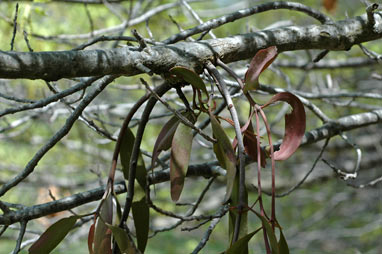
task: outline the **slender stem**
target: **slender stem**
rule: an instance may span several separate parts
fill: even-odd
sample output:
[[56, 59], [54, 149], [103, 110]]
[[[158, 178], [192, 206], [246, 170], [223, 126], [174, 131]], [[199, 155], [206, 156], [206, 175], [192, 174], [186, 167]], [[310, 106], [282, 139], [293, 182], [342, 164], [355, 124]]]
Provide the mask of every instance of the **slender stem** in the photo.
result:
[[[263, 217], [265, 215], [262, 201], [261, 182], [261, 165], [260, 140], [260, 136], [256, 135], [257, 147], [257, 152], [258, 150], [257, 156], [258, 182], [258, 197], [260, 208], [260, 213]], [[263, 235], [267, 254], [271, 253], [266, 232], [264, 225], [263, 226]], [[258, 134], [260, 133], [258, 111], [255, 107], [256, 128], [257, 135]]]
[[255, 109], [259, 110], [260, 113], [263, 119], [267, 132], [268, 139], [269, 141], [269, 145], [271, 153], [271, 157], [272, 177], [272, 190], [271, 209], [271, 221], [273, 232], [275, 229], [276, 214], [275, 205], [275, 191], [276, 193], [275, 186], [275, 167], [274, 152], [274, 148], [272, 142], [271, 135], [271, 131], [265, 114], [263, 110], [257, 104]]
[[240, 228], [240, 223], [242, 216], [243, 208], [247, 206], [245, 198], [246, 197], [245, 176], [245, 153], [243, 139], [240, 125], [238, 115], [229, 92], [226, 84], [224, 80], [219, 73], [215, 66], [210, 62], [208, 62], [206, 67], [210, 73], [214, 78], [219, 88], [223, 95], [231, 115], [232, 119], [234, 123], [234, 127], [238, 143], [239, 163], [239, 194], [238, 215], [236, 218], [233, 242], [235, 242], [238, 240]]
[[[134, 115], [144, 102], [150, 98], [150, 95], [151, 94], [147, 93], [139, 99], [134, 105], [131, 109], [126, 117], [120, 130], [118, 138], [115, 146], [112, 160], [112, 164], [111, 168], [109, 172], [108, 183], [108, 187], [112, 188], [111, 189], [112, 192], [113, 190], [113, 185], [114, 179], [117, 163], [120, 150], [122, 141], [123, 139], [129, 124], [131, 120]], [[105, 190], [107, 191], [108, 188]]]
[[[129, 173], [128, 186], [126, 200], [120, 226], [122, 226], [128, 217], [132, 203], [133, 198], [134, 194], [134, 187], [138, 157], [143, 136], [144, 131], [150, 115], [158, 99], [152, 96], [148, 101], [146, 105], [145, 109], [141, 117], [141, 121], [138, 128], [130, 160], [129, 169]], [[165, 83], [155, 89], [156, 95], [157, 93], [160, 97], [172, 88], [166, 83]]]

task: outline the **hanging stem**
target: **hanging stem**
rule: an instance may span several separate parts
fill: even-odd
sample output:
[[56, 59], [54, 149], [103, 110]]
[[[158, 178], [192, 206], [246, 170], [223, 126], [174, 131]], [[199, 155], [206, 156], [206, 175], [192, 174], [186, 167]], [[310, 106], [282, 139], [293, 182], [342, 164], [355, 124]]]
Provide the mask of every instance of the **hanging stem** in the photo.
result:
[[234, 105], [226, 84], [224, 80], [214, 65], [210, 62], [208, 62], [206, 67], [215, 80], [225, 100], [231, 115], [232, 119], [234, 123], [234, 127], [238, 143], [239, 163], [239, 194], [238, 215], [236, 218], [234, 231], [233, 236], [233, 243], [237, 241], [239, 236], [240, 228], [240, 224], [242, 216], [243, 211], [247, 206], [246, 202], [245, 175], [245, 153], [243, 139], [240, 125], [237, 112]]
[[271, 154], [272, 177], [272, 191], [271, 210], [271, 223], [273, 231], [275, 230], [276, 215], [275, 206], [275, 165], [274, 154], [274, 150], [271, 137], [271, 131], [265, 114], [263, 110], [257, 105], [256, 104], [256, 109], [259, 110], [260, 113], [263, 119], [267, 132], [269, 143]]
[[[260, 213], [263, 217], [265, 214], [262, 200], [261, 181], [261, 157], [260, 148], [261, 150], [260, 143], [260, 136], [256, 135], [257, 147], [257, 161], [258, 177], [258, 197], [260, 208]], [[264, 224], [263, 226], [263, 235], [267, 254], [271, 253], [270, 247], [268, 241], [266, 230]], [[258, 110], [259, 109], [255, 108], [256, 128], [257, 135], [258, 134], [260, 133], [259, 121]]]

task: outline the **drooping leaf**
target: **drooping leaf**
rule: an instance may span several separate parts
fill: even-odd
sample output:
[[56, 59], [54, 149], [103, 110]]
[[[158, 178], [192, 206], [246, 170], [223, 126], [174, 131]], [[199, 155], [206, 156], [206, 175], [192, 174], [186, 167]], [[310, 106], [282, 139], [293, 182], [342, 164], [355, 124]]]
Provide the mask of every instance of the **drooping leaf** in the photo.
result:
[[[237, 174], [234, 181], [233, 191], [232, 189], [230, 205], [233, 208], [229, 210], [229, 234], [232, 244], [234, 230], [237, 216], [238, 216], [238, 212], [237, 207], [238, 207], [240, 203], [239, 196], [239, 177]], [[248, 234], [248, 212], [246, 211], [241, 214], [240, 227], [238, 239], [242, 238]], [[245, 193], [243, 203], [244, 201], [244, 206], [248, 206], [248, 195], [246, 187], [245, 188]], [[247, 251], [243, 252], [243, 254], [247, 254], [248, 252], [248, 248], [247, 246]]]
[[164, 125], [159, 134], [156, 141], [153, 149], [152, 158], [152, 167], [154, 167], [155, 162], [159, 155], [161, 151], [168, 150], [171, 146], [173, 137], [176, 130], [180, 122], [180, 120], [175, 116], [174, 116]]
[[117, 226], [112, 225], [108, 223], [106, 223], [106, 225], [111, 231], [113, 235], [113, 237], [117, 243], [118, 246], [122, 254], [134, 254], [137, 252], [136, 251], [127, 233], [121, 228]]
[[245, 82], [244, 91], [255, 90], [257, 89], [259, 84], [258, 80], [261, 73], [274, 61], [277, 56], [277, 48], [276, 46], [272, 46], [265, 49], [259, 50], [256, 54], [251, 61], [250, 65], [245, 75]]
[[95, 223], [95, 221], [91, 226], [89, 230], [88, 239], [88, 248], [89, 254], [93, 254], [94, 252], [93, 247], [94, 239]]
[[192, 129], [182, 123], [180, 123], [174, 135], [172, 142], [171, 150], [170, 169], [171, 199], [176, 202], [179, 198], [183, 188], [184, 182], [188, 167], [192, 146], [192, 142], [193, 138]]
[[278, 243], [280, 254], [289, 254], [289, 248], [286, 240], [280, 227], [280, 238]]
[[283, 92], [275, 95], [271, 98], [271, 100], [261, 107], [264, 108], [270, 104], [278, 101], [282, 101], [286, 102], [291, 105], [292, 109], [291, 113], [285, 115], [285, 132], [282, 143], [279, 150], [274, 153], [274, 160], [284, 160], [288, 158], [296, 151], [300, 144], [305, 132], [306, 122], [306, 118], [304, 106], [301, 102], [296, 96], [291, 93], [287, 92]]
[[248, 243], [253, 236], [258, 232], [256, 231], [255, 231], [248, 234], [241, 238], [232, 245], [226, 252], [226, 254], [243, 254], [248, 253]]
[[210, 110], [209, 112], [213, 133], [215, 138], [217, 139], [217, 143], [214, 144], [214, 151], [217, 158], [221, 166], [226, 169], [227, 175], [226, 173], [227, 180], [226, 189], [225, 202], [229, 199], [231, 195], [233, 186], [236, 173], [236, 159], [234, 151], [230, 141], [224, 130]]
[[61, 219], [50, 226], [29, 249], [29, 254], [47, 254], [51, 252], [65, 237], [73, 227], [79, 216], [72, 216], [65, 218]]
[[179, 77], [180, 77], [184, 80], [189, 83], [195, 88], [201, 90], [205, 93], [207, 97], [209, 96], [205, 85], [203, 81], [199, 76], [199, 75], [192, 70], [182, 66], [176, 66], [170, 69], [170, 73], [174, 74]]
[[[129, 171], [129, 167], [130, 159], [132, 154], [133, 146], [135, 141], [135, 137], [133, 133], [130, 128], [127, 128], [124, 136], [121, 142], [120, 154], [121, 162], [123, 169], [124, 176], [126, 180], [128, 179]], [[136, 179], [141, 187], [145, 190], [146, 184], [146, 169], [145, 167], [143, 158], [141, 153], [139, 153], [138, 158], [136, 172]]]
[[261, 219], [263, 227], [265, 228], [272, 250], [272, 254], [279, 254], [279, 245], [278, 245], [276, 236], [273, 230], [272, 229], [271, 225], [267, 219], [259, 213], [255, 212], [256, 215]]
[[147, 204], [146, 203], [146, 199], [144, 196], [140, 201], [134, 202], [132, 204], [132, 212], [136, 231], [136, 235], [138, 247], [139, 250], [143, 253], [145, 250], [148, 238], [149, 228], [149, 208]]
[[111, 230], [107, 227], [105, 223], [112, 224], [113, 212], [112, 198], [114, 197], [109, 193], [103, 201], [100, 210], [95, 229], [94, 238], [94, 254], [112, 254], [111, 245]]
[[[243, 140], [245, 150], [248, 155], [253, 161], [257, 162], [257, 138], [252, 125], [252, 122], [250, 122], [247, 129], [244, 131], [244, 135]], [[260, 149], [261, 155], [261, 165], [264, 169], [266, 165], [266, 156], [264, 151]]]

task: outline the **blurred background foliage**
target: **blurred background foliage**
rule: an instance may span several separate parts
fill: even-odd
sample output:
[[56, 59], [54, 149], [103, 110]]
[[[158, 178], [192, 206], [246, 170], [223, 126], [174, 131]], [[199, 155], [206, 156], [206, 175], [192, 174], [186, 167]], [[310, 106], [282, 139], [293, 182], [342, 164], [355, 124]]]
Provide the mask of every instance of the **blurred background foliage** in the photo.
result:
[[[314, 172], [301, 187], [289, 195], [277, 200], [278, 219], [284, 230], [292, 253], [301, 254], [331, 253], [378, 254], [382, 249], [382, 185], [373, 188], [357, 189], [336, 177], [328, 166], [320, 161]], [[29, 178], [4, 196], [4, 201], [22, 204], [27, 206], [50, 201], [49, 188], [56, 199], [103, 185], [109, 169], [114, 143], [91, 130], [82, 121], [78, 121], [67, 137], [47, 154]], [[14, 51], [28, 51], [22, 32], [27, 32], [30, 45], [34, 51], [68, 50], [91, 39], [67, 40], [53, 39], [56, 35], [87, 34], [94, 30], [120, 25], [121, 20], [102, 4], [84, 4], [49, 1], [19, 1], [18, 26], [14, 47]], [[0, 118], [0, 184], [5, 182], [22, 169], [35, 153], [64, 123], [70, 111], [62, 103], [33, 114], [26, 112]], [[260, 79], [261, 83], [308, 92], [327, 88], [329, 83], [336, 89], [345, 89], [350, 92], [381, 90], [381, 83], [377, 88], [369, 75], [375, 72], [381, 74], [379, 64], [367, 67], [352, 69], [328, 69], [307, 71], [289, 68], [275, 69], [267, 70]], [[113, 82], [90, 106], [85, 112], [90, 119], [115, 135], [130, 107], [144, 92], [138, 81], [138, 77], [122, 77]], [[219, 38], [263, 29], [275, 24], [295, 25], [318, 24], [315, 20], [303, 14], [287, 10], [276, 10], [251, 16], [223, 26], [213, 31]], [[160, 232], [148, 241], [147, 253], [153, 254], [170, 253], [190, 253], [198, 243], [209, 224], [192, 231], [181, 231], [196, 224], [186, 224], [168, 232]], [[362, 165], [358, 178], [354, 183], [363, 183], [381, 174], [382, 135], [375, 130], [382, 130], [380, 125], [360, 129], [348, 133], [352, 140], [362, 148], [365, 157], [373, 157], [367, 165]], [[324, 142], [301, 148], [290, 160], [276, 163], [278, 192], [284, 191], [298, 182], [311, 167]], [[160, 41], [179, 31], [171, 17], [184, 29], [198, 25], [183, 8], [178, 6], [153, 16], [148, 23], [154, 39]], [[0, 92], [34, 100], [44, 98], [49, 92], [42, 80], [0, 80]], [[204, 21], [239, 9], [269, 1], [245, 1], [197, 1], [191, 5]], [[312, 0], [300, 2], [323, 12], [337, 20], [364, 14], [366, 6], [358, 0], [337, 1], [337, 7], [329, 11], [323, 7], [322, 1]], [[381, 107], [381, 100], [357, 99], [358, 105], [335, 105], [322, 100], [313, 100], [332, 119], [347, 115], [364, 112], [367, 107]], [[348, 170], [353, 169], [355, 160], [354, 149], [339, 138], [333, 138], [323, 157]], [[0, 50], [10, 50], [16, 1], [0, 1]], [[87, 253], [87, 236], [88, 224], [73, 231], [53, 253]], [[225, 250], [228, 240], [228, 223], [226, 216], [223, 222], [218, 225], [202, 253], [218, 253]], [[217, 178], [197, 213], [212, 213], [224, 196], [224, 179]], [[169, 183], [156, 184], [155, 202], [165, 209], [181, 212], [188, 209], [170, 202]], [[168, 117], [151, 120], [146, 130], [142, 149], [150, 153], [161, 127]], [[207, 182], [205, 178], [193, 178], [187, 180], [181, 202], [193, 202]], [[35, 238], [64, 213], [30, 222], [25, 240]], [[15, 224], [0, 239], [0, 254], [11, 253], [14, 247], [19, 225]], [[286, 52], [279, 55], [278, 60], [297, 61], [308, 61], [320, 52], [312, 50], [304, 52]], [[195, 142], [191, 162], [199, 163], [214, 160], [210, 150]], [[348, 59], [352, 57], [366, 57], [358, 47], [353, 47], [350, 51], [330, 52], [324, 59]], [[151, 225], [153, 229], [171, 225], [174, 220], [152, 212]], [[174, 1], [135, 1], [133, 6], [139, 2], [143, 3], [138, 16], [151, 8]], [[260, 233], [250, 243], [250, 253], [265, 253]], [[319, 127], [322, 123], [307, 110], [307, 130]], [[145, 37], [149, 37], [145, 22], [126, 29], [124, 35], [131, 36], [130, 30], [135, 28]], [[117, 5], [117, 12], [126, 19], [131, 2], [125, 1]], [[248, 165], [247, 184], [256, 183], [255, 169], [256, 164]], [[277, 118], [282, 105], [266, 109], [270, 121]], [[363, 44], [375, 52], [382, 52], [381, 40]], [[61, 80], [55, 83], [58, 89], [62, 90], [75, 84], [75, 80]], [[275, 140], [282, 137], [283, 125], [283, 120], [273, 126]], [[242, 119], [248, 115], [248, 104], [237, 101]], [[255, 216], [249, 215], [249, 228], [253, 230], [261, 225]], [[269, 165], [263, 172], [264, 184], [269, 191], [270, 171]], [[249, 61], [232, 64], [242, 76]], [[96, 207], [94, 203], [74, 209], [79, 213], [89, 212]], [[162, 105], [158, 104], [154, 115], [161, 116], [169, 113]], [[114, 42], [101, 42], [89, 48], [111, 48]], [[270, 96], [259, 93], [253, 97], [260, 103], [267, 101]], [[9, 124], [25, 117], [30, 117], [17, 127], [8, 129]], [[176, 93], [166, 97], [173, 107], [177, 107]], [[0, 109], [15, 106], [8, 101], [0, 100]], [[258, 192], [251, 188], [249, 199], [254, 202]], [[150, 82], [154, 85], [159, 84], [160, 80], [154, 77]], [[234, 131], [228, 130], [229, 136], [234, 137]], [[148, 166], [151, 158], [145, 157]], [[140, 121], [138, 116], [133, 123]], [[122, 179], [120, 171], [117, 178]], [[25, 249], [20, 253], [28, 253]]]

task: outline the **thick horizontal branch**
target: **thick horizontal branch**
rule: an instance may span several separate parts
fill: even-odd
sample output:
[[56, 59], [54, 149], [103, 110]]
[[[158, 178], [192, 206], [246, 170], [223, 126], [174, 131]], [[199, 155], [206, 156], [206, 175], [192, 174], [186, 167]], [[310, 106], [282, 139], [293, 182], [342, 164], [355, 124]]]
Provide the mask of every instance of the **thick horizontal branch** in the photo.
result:
[[146, 48], [140, 51], [134, 47], [129, 47], [106, 50], [62, 51], [48, 52], [8, 52], [0, 51], [0, 78], [14, 79], [18, 78], [56, 80], [63, 78], [94, 76], [113, 74], [130, 76], [149, 71], [160, 74], [166, 73], [171, 68], [176, 65], [186, 66], [200, 73], [206, 61], [214, 61], [216, 57], [227, 63], [251, 58], [259, 49], [274, 45], [278, 47], [279, 52], [306, 49], [349, 50], [353, 45], [382, 38], [382, 13], [374, 13], [375, 23], [372, 27], [368, 22], [367, 15], [323, 25], [295, 26], [286, 27], [223, 38], [190, 42], [180, 42], [175, 44], [154, 46]]
[[[39, 205], [32, 206], [5, 214], [0, 216], [0, 225], [9, 225], [24, 220], [29, 220], [45, 216], [54, 213], [74, 208], [87, 203], [101, 199], [101, 198], [104, 193], [104, 188], [97, 188], [58, 200]], [[359, 128], [369, 125], [380, 123], [382, 123], [382, 110], [376, 110], [374, 111], [352, 115], [340, 118], [333, 122], [325, 124], [320, 127], [305, 133], [302, 143], [302, 146], [314, 143], [319, 141], [336, 135], [341, 132]], [[211, 177], [215, 175], [225, 175], [225, 171], [218, 166], [218, 162], [209, 162], [201, 164], [193, 165], [188, 167], [187, 177], [196, 176]], [[149, 183], [151, 184], [169, 181], [169, 169], [156, 172], [153, 175], [149, 174]], [[124, 182], [115, 184], [115, 189], [116, 193], [123, 193], [127, 191]]]

